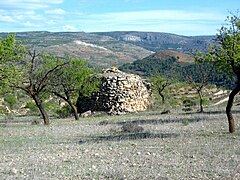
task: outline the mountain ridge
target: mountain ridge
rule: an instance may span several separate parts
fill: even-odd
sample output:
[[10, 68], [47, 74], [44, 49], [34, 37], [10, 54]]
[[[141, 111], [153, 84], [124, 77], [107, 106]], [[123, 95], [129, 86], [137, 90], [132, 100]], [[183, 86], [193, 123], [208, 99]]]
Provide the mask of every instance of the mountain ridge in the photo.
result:
[[[107, 68], [113, 66], [120, 66], [126, 63], [130, 63], [143, 58], [147, 57], [160, 50], [172, 50], [184, 53], [190, 53], [192, 48], [202, 51], [207, 49], [208, 42], [214, 37], [210, 36], [207, 37], [203, 36], [191, 37], [193, 36], [182, 36], [174, 34], [157, 32], [122, 31], [112, 32], [95, 32], [91, 33], [79, 32], [59, 32], [37, 31], [32, 31], [28, 32], [16, 32], [16, 39], [21, 40], [27, 45], [34, 47], [38, 50], [49, 51], [53, 52], [59, 56], [66, 56], [67, 54], [87, 60], [92, 66], [100, 68]], [[6, 37], [8, 33], [0, 33], [0, 36]]]
[[160, 50], [175, 50], [181, 52], [188, 53], [192, 50], [196, 49], [202, 51], [206, 51], [208, 47], [208, 45], [214, 38], [214, 36], [186, 36], [169, 33], [161, 32], [152, 32], [130, 31], [113, 31], [111, 32], [96, 32], [92, 33], [95, 34], [109, 36], [118, 40], [128, 42], [132, 44], [140, 46], [145, 48], [146, 49], [156, 52]]

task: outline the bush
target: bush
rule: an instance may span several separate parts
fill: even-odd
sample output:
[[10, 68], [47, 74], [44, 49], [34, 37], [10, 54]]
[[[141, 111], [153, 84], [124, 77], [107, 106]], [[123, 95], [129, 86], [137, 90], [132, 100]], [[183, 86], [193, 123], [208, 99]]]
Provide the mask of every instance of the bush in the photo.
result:
[[60, 110], [59, 108], [56, 112], [58, 114], [59, 118], [66, 118], [70, 116], [71, 116], [72, 112], [72, 110], [70, 106], [68, 105], [63, 106]]
[[185, 126], [189, 125], [189, 123], [188, 119], [183, 119], [182, 122], [183, 125]]
[[189, 111], [193, 111], [194, 110], [190, 107], [186, 107], [182, 108], [182, 111], [189, 112]]
[[11, 109], [12, 109], [15, 104], [17, 103], [17, 99], [16, 96], [12, 95], [8, 95], [4, 97], [4, 101], [7, 102], [7, 103]]
[[196, 106], [196, 102], [190, 99], [187, 99], [183, 100], [183, 105], [186, 107], [191, 107]]
[[57, 109], [60, 107], [57, 105], [58, 104], [50, 101], [49, 102], [45, 102], [43, 103], [45, 108], [46, 108], [47, 112], [48, 111], [54, 112], [58, 110]]
[[203, 98], [203, 105], [209, 105], [209, 99], [207, 98]]
[[26, 108], [30, 109], [32, 112], [37, 112], [38, 110], [38, 108], [35, 103], [31, 101], [32, 102], [28, 102], [25, 107]]
[[0, 114], [4, 114], [3, 115], [8, 113], [7, 109], [5, 108], [7, 107], [1, 106], [0, 107]]
[[144, 131], [144, 128], [136, 124], [126, 123], [128, 124], [125, 124], [121, 127], [122, 131], [122, 132], [135, 133], [136, 133]]

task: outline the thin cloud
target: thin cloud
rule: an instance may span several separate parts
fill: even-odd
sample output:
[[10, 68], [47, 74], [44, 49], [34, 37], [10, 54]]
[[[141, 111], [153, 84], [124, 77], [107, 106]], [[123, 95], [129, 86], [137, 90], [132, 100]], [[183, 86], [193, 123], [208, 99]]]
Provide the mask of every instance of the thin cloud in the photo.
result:
[[51, 14], [60, 15], [67, 14], [65, 13], [67, 12], [62, 9], [54, 9], [50, 10], [47, 10], [46, 9], [45, 14]]
[[16, 22], [14, 19], [9, 16], [5, 16], [0, 14], [0, 21], [10, 23]]
[[41, 27], [41, 25], [40, 24], [32, 23], [29, 21], [25, 22], [22, 24], [26, 27], [30, 27], [34, 28]]
[[0, 7], [2, 8], [11, 10], [12, 9], [42, 9], [47, 8], [51, 5], [53, 5], [60, 4], [64, 2], [64, 0], [5, 0], [3, 1], [4, 0], [0, 1]]
[[78, 23], [81, 24], [84, 30], [89, 32], [100, 31], [109, 31], [122, 30], [126, 31], [130, 30], [141, 31], [156, 31], [176, 33], [192, 35], [193, 34], [216, 34], [215, 30], [221, 25], [225, 18], [225, 16], [219, 13], [215, 12], [193, 12], [189, 11], [167, 10], [152, 10], [150, 11], [140, 11], [124, 12], [110, 13], [98, 14], [86, 15], [80, 19]]

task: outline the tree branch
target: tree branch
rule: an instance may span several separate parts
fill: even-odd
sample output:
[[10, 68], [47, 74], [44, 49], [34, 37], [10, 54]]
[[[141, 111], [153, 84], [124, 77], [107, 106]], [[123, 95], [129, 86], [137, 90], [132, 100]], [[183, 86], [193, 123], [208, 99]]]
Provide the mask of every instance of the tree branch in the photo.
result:
[[42, 90], [46, 85], [44, 84], [46, 81], [49, 75], [55, 71], [59, 70], [60, 69], [67, 64], [69, 63], [67, 61], [66, 63], [60, 64], [56, 66], [52, 69], [47, 72], [43, 77], [44, 78], [41, 78], [38, 82], [37, 84], [36, 82], [36, 92], [38, 92]]

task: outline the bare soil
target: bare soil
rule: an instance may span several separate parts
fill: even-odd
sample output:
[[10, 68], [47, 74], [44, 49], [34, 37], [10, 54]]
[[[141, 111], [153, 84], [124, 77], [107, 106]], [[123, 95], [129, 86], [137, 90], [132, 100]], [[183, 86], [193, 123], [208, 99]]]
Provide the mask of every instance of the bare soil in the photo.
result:
[[[45, 126], [41, 124], [31, 125], [32, 121], [41, 119], [38, 117], [16, 117], [0, 121], [0, 179], [94, 179], [240, 179], [240, 127], [237, 121], [237, 128], [235, 134], [229, 134], [225, 112], [221, 110], [217, 110], [202, 114], [196, 113], [172, 112], [164, 115], [159, 112], [148, 112], [116, 116], [106, 116], [83, 118], [78, 121], [73, 121], [73, 118], [65, 119], [52, 119], [50, 126]], [[121, 127], [127, 123], [135, 124], [139, 127], [143, 127], [143, 131], [124, 132]], [[239, 119], [239, 114], [236, 110], [235, 117]]]

